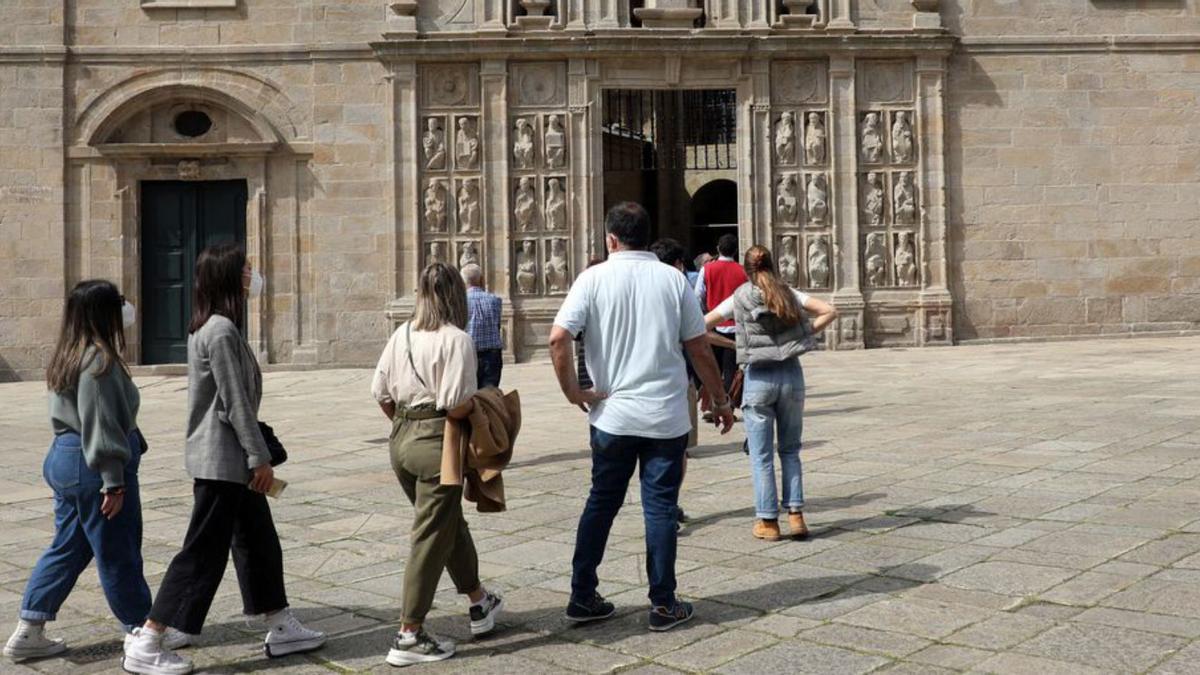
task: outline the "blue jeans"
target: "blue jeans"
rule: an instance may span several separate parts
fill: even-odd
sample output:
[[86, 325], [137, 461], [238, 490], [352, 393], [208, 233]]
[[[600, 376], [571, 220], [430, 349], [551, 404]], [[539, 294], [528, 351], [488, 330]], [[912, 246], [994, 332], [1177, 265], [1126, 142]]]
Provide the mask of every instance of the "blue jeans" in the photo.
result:
[[678, 496], [682, 480], [687, 435], [672, 439], [654, 439], [641, 437], [612, 435], [591, 427], [591, 443], [593, 454], [592, 487], [578, 525], [573, 563], [572, 598], [583, 602], [594, 595], [598, 585], [597, 569], [602, 560], [612, 524], [625, 499], [627, 488], [635, 468], [639, 469], [647, 554], [646, 566], [650, 589], [649, 596], [653, 606], [674, 606], [676, 585], [675, 570], [677, 541], [676, 518]]
[[103, 482], [99, 473], [89, 468], [84, 458], [79, 435], [70, 433], [55, 437], [43, 464], [43, 476], [54, 492], [55, 510], [55, 536], [50, 546], [39, 559], [27, 584], [21, 605], [20, 618], [31, 621], [52, 621], [81, 574], [95, 556], [101, 584], [110, 608], [120, 623], [128, 629], [143, 624], [151, 608], [151, 594], [143, 574], [142, 543], [142, 518], [137, 473], [142, 450], [136, 436], [130, 435], [131, 460], [125, 466], [125, 493], [122, 509], [114, 519], [108, 520], [101, 512]]
[[477, 351], [477, 385], [480, 390], [486, 387], [499, 387], [503, 365], [502, 351], [498, 349]]
[[782, 476], [782, 502], [787, 509], [799, 511], [804, 507], [801, 460], [800, 456], [805, 390], [803, 371], [797, 358], [788, 361], [746, 365], [743, 388], [743, 415], [753, 473], [756, 516], [762, 519], [778, 519], [780, 502], [776, 488], [774, 465], [774, 435], [778, 430], [778, 447]]

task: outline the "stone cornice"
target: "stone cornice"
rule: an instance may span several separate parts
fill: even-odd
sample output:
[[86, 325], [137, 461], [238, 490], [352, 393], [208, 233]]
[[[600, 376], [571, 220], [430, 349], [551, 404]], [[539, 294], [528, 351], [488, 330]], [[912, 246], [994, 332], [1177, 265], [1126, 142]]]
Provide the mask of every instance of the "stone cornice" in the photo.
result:
[[867, 56], [882, 56], [920, 52], [951, 52], [957, 39], [944, 34], [916, 34], [909, 32], [887, 32], [844, 34], [806, 33], [783, 33], [762, 35], [664, 34], [581, 35], [564, 32], [553, 32], [535, 36], [481, 36], [465, 34], [374, 42], [370, 44], [381, 60], [475, 60], [481, 58], [519, 58], [523, 59], [620, 57], [633, 58], [654, 55], [686, 53], [690, 56], [733, 57], [790, 55], [801, 57], [839, 52]]
[[59, 46], [0, 46], [0, 64], [61, 64], [66, 61], [68, 53], [66, 48]]
[[[374, 61], [376, 57], [368, 43], [346, 43], [314, 45], [232, 45], [183, 47], [128, 46], [78, 47], [59, 48], [59, 60], [91, 64], [144, 64], [151, 60], [155, 65], [192, 64], [218, 64], [306, 62], [330, 60], [337, 61]], [[5, 62], [5, 53], [14, 48], [0, 48], [0, 63]]]
[[1159, 35], [1137, 36], [1094, 35], [1090, 36], [1024, 36], [962, 37], [959, 43], [960, 51], [971, 54], [1056, 54], [1125, 52], [1188, 53], [1200, 52], [1200, 35], [1187, 35], [1171, 36]]

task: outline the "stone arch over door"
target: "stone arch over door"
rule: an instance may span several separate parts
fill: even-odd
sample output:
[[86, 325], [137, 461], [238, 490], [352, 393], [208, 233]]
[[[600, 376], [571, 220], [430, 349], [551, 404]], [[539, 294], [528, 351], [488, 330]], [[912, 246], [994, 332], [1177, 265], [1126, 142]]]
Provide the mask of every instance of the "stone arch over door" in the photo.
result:
[[[244, 73], [203, 68], [192, 71], [174, 69], [134, 75], [82, 104], [71, 133], [67, 178], [68, 200], [67, 229], [68, 271], [72, 277], [103, 276], [118, 280], [128, 296], [143, 297], [143, 184], [148, 181], [197, 182], [244, 182], [244, 237], [250, 263], [273, 279], [265, 296], [250, 303], [247, 336], [263, 364], [271, 360], [270, 345], [289, 341], [294, 361], [301, 332], [298, 295], [310, 270], [300, 262], [301, 199], [312, 192], [304, 188], [311, 156], [308, 128], [300, 111], [274, 84]], [[179, 110], [202, 111], [212, 120], [212, 129], [192, 138], [174, 130], [171, 118]], [[142, 316], [130, 337], [134, 361], [141, 364]], [[269, 314], [276, 305], [293, 313], [282, 322]], [[271, 274], [274, 260], [286, 274]], [[286, 334], [272, 337], [282, 323]]]

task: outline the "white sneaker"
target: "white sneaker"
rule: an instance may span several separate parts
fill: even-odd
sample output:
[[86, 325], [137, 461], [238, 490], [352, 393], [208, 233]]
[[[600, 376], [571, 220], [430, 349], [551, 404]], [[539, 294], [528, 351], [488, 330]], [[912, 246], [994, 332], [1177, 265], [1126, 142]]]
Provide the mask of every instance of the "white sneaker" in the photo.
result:
[[44, 624], [32, 623], [24, 620], [20, 620], [17, 627], [3, 649], [3, 654], [14, 661], [21, 661], [29, 659], [49, 657], [64, 652], [67, 648], [62, 640], [52, 640], [44, 636]]
[[401, 667], [417, 664], [434, 662], [448, 659], [454, 655], [456, 646], [454, 642], [429, 635], [423, 628], [414, 633], [398, 632], [394, 638], [393, 645], [386, 658], [386, 662], [392, 666]]
[[[172, 627], [168, 627], [162, 638], [162, 647], [170, 651], [173, 651], [191, 646], [197, 636], [186, 633]], [[135, 637], [137, 629], [134, 632], [126, 633], [124, 639], [125, 648], [128, 648], [131, 642]]]
[[271, 658], [281, 657], [286, 655], [311, 651], [319, 648], [326, 643], [326, 634], [306, 628], [294, 615], [289, 609], [286, 608], [266, 617], [269, 630], [264, 642], [264, 647], [266, 655]]
[[162, 634], [140, 628], [135, 630], [130, 639], [126, 640], [122, 666], [126, 672], [146, 675], [186, 675], [193, 671], [193, 664], [165, 647]]
[[485, 599], [478, 605], [474, 605], [469, 608], [471, 632], [473, 636], [480, 637], [490, 633], [495, 629], [496, 618], [504, 609], [504, 599], [496, 593], [486, 592]]

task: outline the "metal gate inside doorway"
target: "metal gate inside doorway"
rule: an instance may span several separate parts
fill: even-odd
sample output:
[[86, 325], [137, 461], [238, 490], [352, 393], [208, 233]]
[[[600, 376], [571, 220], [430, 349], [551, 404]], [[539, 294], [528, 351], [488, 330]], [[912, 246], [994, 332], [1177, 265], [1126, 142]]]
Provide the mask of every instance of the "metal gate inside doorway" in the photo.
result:
[[610, 89], [603, 92], [603, 130], [607, 141], [604, 145], [604, 165], [606, 171], [695, 170], [736, 169], [736, 92], [732, 90], [680, 90]]

